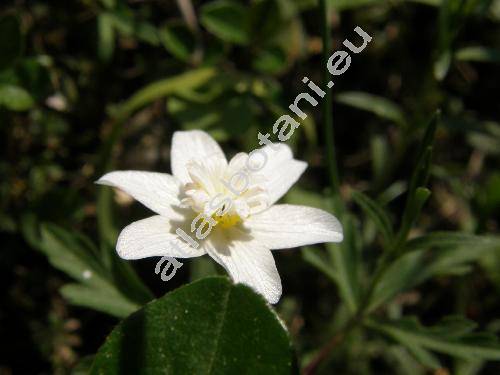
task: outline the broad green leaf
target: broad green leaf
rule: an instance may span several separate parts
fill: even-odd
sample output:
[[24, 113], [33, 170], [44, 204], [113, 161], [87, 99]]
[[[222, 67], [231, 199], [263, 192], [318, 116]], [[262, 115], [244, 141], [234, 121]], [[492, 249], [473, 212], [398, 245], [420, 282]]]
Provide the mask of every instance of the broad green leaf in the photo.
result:
[[237, 44], [246, 45], [250, 40], [249, 10], [239, 2], [226, 0], [216, 0], [201, 7], [200, 21], [203, 26], [209, 31], [221, 39], [225, 41]]
[[14, 111], [24, 111], [30, 109], [34, 104], [33, 98], [31, 96], [26, 90], [18, 86], [7, 84], [0, 84], [0, 107], [2, 106]]
[[356, 203], [362, 208], [365, 213], [375, 224], [383, 236], [386, 243], [390, 244], [393, 240], [394, 235], [391, 222], [389, 217], [386, 212], [384, 208], [375, 201], [366, 195], [360, 192], [353, 191], [351, 196]]
[[0, 71], [10, 66], [21, 56], [23, 48], [23, 41], [21, 33], [19, 19], [15, 16], [11, 15], [7, 15], [0, 18]]
[[457, 60], [466, 61], [496, 63], [500, 62], [500, 50], [481, 46], [471, 46], [460, 49], [455, 52], [455, 57]]
[[362, 92], [344, 92], [337, 95], [335, 99], [338, 102], [352, 107], [371, 112], [380, 117], [393, 121], [399, 125], [406, 125], [405, 115], [398, 105], [385, 98], [371, 94]]
[[242, 372], [252, 374], [290, 374], [292, 370], [292, 352], [287, 333], [279, 319], [262, 298], [245, 285], [233, 285], [227, 278], [214, 277], [200, 280], [169, 293], [163, 297], [150, 303], [123, 321], [114, 329], [98, 352], [91, 370], [90, 374], [117, 374], [121, 373], [146, 374], [168, 373], [177, 374], [230, 374]]
[[71, 371], [70, 375], [88, 375], [89, 372], [91, 367], [94, 360], [94, 356], [93, 355], [89, 355], [80, 359], [76, 365]]
[[409, 317], [387, 322], [371, 320], [367, 322], [367, 326], [378, 331], [383, 333], [403, 345], [408, 347], [429, 350], [450, 355], [456, 357], [467, 359], [475, 359], [500, 360], [500, 345], [495, 335], [491, 333], [485, 332], [478, 333], [474, 332], [476, 324], [462, 317], [447, 317], [433, 327], [423, 327], [415, 317]]

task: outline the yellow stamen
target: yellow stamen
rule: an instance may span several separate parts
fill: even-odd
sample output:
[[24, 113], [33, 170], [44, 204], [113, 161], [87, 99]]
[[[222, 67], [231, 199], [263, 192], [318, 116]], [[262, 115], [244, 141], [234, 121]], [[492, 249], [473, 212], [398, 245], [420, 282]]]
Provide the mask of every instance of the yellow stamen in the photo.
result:
[[241, 221], [240, 217], [237, 215], [230, 215], [226, 214], [221, 216], [215, 214], [211, 217], [217, 222], [217, 225], [219, 225], [223, 228], [228, 228], [233, 226], [237, 224]]

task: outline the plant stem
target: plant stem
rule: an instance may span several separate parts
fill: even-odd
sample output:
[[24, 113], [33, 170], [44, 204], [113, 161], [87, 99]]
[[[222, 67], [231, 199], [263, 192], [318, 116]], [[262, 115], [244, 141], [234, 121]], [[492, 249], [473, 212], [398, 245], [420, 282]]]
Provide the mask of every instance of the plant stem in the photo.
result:
[[303, 375], [314, 375], [318, 369], [321, 363], [327, 359], [331, 351], [336, 347], [357, 327], [361, 324], [369, 313], [370, 303], [376, 288], [387, 268], [391, 263], [391, 257], [384, 256], [378, 265], [374, 275], [372, 278], [370, 286], [364, 295], [363, 300], [356, 312], [346, 323], [321, 349], [311, 362], [307, 365], [303, 371]]
[[[322, 106], [324, 133], [325, 137], [327, 161], [330, 181], [334, 196], [338, 196], [339, 192], [339, 177], [336, 157], [335, 146], [333, 122], [332, 111], [332, 94], [330, 89], [326, 89], [326, 94], [323, 100]], [[322, 28], [322, 34], [323, 48], [322, 53], [323, 87], [326, 87], [331, 77], [327, 68], [327, 63], [329, 56], [329, 51], [331, 47], [331, 41], [328, 5], [326, 0], [320, 0], [319, 4], [321, 16]]]
[[361, 316], [356, 314], [324, 345], [320, 351], [315, 357], [305, 368], [302, 373], [304, 375], [314, 375], [318, 369], [319, 365], [325, 360], [333, 349], [343, 342], [343, 341], [349, 334], [353, 329], [357, 327], [360, 322]]

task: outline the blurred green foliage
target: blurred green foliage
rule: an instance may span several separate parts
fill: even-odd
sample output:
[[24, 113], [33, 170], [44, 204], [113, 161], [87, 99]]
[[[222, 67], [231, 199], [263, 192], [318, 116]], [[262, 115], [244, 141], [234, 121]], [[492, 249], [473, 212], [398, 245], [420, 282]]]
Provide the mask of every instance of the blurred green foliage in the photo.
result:
[[[126, 1], [122, 0], [28, 1], [4, 1], [0, 6], [0, 124], [2, 151], [0, 162], [0, 231], [2, 238], [0, 332], [7, 344], [0, 354], [0, 373], [84, 373], [118, 320], [184, 283], [221, 271], [206, 259], [190, 260], [168, 284], [154, 274], [155, 259], [123, 262], [113, 252], [117, 233], [126, 223], [145, 216], [147, 211], [123, 195], [92, 184], [108, 169], [142, 169], [168, 172], [171, 133], [180, 129], [204, 129], [220, 141], [229, 154], [257, 147], [257, 131], [267, 132], [303, 87], [301, 80], [305, 75], [319, 84], [323, 67], [320, 12], [316, 0]], [[323, 347], [341, 334], [341, 339], [317, 367], [321, 373], [362, 374], [498, 374], [500, 351], [495, 339], [500, 329], [500, 247], [498, 233], [500, 206], [500, 118], [498, 99], [500, 48], [500, 0], [328, 0], [333, 49], [341, 49], [343, 39], [352, 37], [357, 24], [374, 38], [367, 48], [355, 58], [348, 72], [335, 81], [333, 119], [341, 184], [339, 198], [328, 185], [323, 121], [319, 107], [310, 107], [308, 118], [289, 140], [297, 158], [308, 161], [310, 168], [285, 198], [286, 202], [328, 208], [343, 221], [345, 242], [276, 253], [285, 293], [276, 310], [285, 323], [302, 369], [313, 362]], [[171, 293], [140, 311], [143, 315], [174, 297]], [[437, 108], [442, 108], [441, 121], [428, 123]]]

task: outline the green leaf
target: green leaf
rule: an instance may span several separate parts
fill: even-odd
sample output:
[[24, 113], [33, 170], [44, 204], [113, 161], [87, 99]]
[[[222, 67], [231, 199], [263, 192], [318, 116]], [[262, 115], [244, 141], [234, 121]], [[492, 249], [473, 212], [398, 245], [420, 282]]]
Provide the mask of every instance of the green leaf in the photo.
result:
[[419, 273], [424, 267], [423, 257], [424, 259], [423, 251], [420, 252], [406, 255], [393, 262], [384, 273], [380, 280], [377, 284], [372, 295], [367, 311], [373, 311], [403, 291], [407, 290], [416, 285], [416, 280]]
[[435, 248], [440, 249], [448, 247], [457, 247], [461, 246], [475, 248], [473, 249], [484, 248], [492, 248], [500, 246], [500, 237], [496, 236], [482, 236], [459, 232], [446, 232], [435, 232], [409, 240], [405, 245], [404, 251], [409, 252], [424, 249], [430, 249]]
[[[416, 360], [405, 347], [398, 345], [391, 345], [388, 350], [384, 351], [384, 356], [396, 366], [395, 370], [399, 371], [398, 373], [409, 375], [426, 375], [427, 373], [425, 370], [424, 366], [420, 365], [419, 361]], [[437, 359], [435, 363], [439, 363]], [[433, 368], [432, 365], [428, 367]]]
[[415, 317], [409, 317], [394, 321], [390, 321], [386, 322], [371, 320], [367, 322], [367, 326], [385, 334], [411, 350], [430, 350], [456, 357], [468, 359], [500, 360], [500, 345], [495, 335], [487, 332], [481, 333], [473, 332], [477, 324], [462, 317], [447, 317], [433, 327], [423, 327]]
[[94, 360], [94, 356], [93, 355], [89, 355], [80, 359], [76, 365], [72, 370], [70, 374], [73, 375], [87, 375], [89, 372], [91, 367]]
[[355, 228], [353, 218], [346, 214], [338, 220], [342, 221], [344, 232], [344, 239], [342, 243], [338, 244], [328, 243], [326, 246], [330, 258], [330, 262], [333, 266], [333, 271], [340, 295], [351, 313], [355, 312], [358, 306], [360, 293], [359, 277], [360, 271], [359, 247], [357, 241], [360, 237]]
[[383, 236], [386, 243], [390, 244], [393, 240], [394, 235], [391, 222], [384, 208], [375, 201], [361, 192], [353, 191], [351, 196], [356, 203], [362, 208], [365, 213], [375, 224]]
[[19, 20], [16, 16], [10, 15], [0, 17], [0, 71], [10, 66], [21, 56], [23, 48], [23, 39], [21, 33]]
[[146, 22], [138, 22], [135, 26], [135, 34], [137, 38], [145, 42], [154, 46], [160, 45], [160, 39], [158, 33], [158, 31], [154, 25], [150, 23]]
[[188, 61], [195, 50], [196, 42], [194, 35], [184, 23], [175, 22], [171, 22], [164, 25], [159, 32], [160, 41], [167, 51], [177, 58], [182, 61]]
[[482, 260], [485, 256], [500, 248], [500, 238], [492, 236], [481, 236], [455, 232], [435, 232], [408, 241], [404, 247], [402, 256], [390, 265], [375, 288], [368, 311], [372, 311], [403, 291], [411, 289], [433, 277], [444, 275], [461, 275], [472, 270], [471, 263]]
[[380, 4], [384, 4], [387, 2], [383, 0], [329, 0], [328, 2], [331, 7], [335, 9], [340, 11], [341, 10], [353, 9], [361, 7], [365, 7], [371, 5]]
[[[417, 155], [417, 160], [411, 183], [410, 184], [410, 190], [414, 189], [418, 186], [425, 186], [426, 182], [426, 179], [418, 179], [417, 177], [422, 176], [420, 175], [427, 176], [428, 174], [428, 165], [426, 163], [430, 157], [429, 154], [431, 150], [430, 149], [433, 145], [436, 131], [437, 127], [441, 120], [441, 111], [437, 110], [433, 117], [427, 126], [421, 143], [420, 144], [419, 151]], [[419, 172], [423, 169], [425, 173]]]
[[102, 252], [101, 256], [105, 264], [111, 264], [110, 256], [107, 252], [112, 251], [118, 237], [119, 232], [115, 224], [114, 207], [114, 203], [113, 199], [114, 193], [112, 189], [102, 187], [98, 187], [96, 210], [97, 208], [97, 223], [100, 243]]
[[8, 109], [15, 111], [24, 111], [30, 109], [34, 104], [33, 98], [31, 96], [26, 90], [18, 86], [7, 84], [0, 84], [0, 106], [4, 106]]
[[419, 216], [424, 204], [428, 199], [431, 194], [430, 190], [422, 187], [418, 187], [415, 192], [411, 198], [407, 207], [403, 215], [401, 227], [400, 231], [398, 234], [399, 239], [403, 241], [407, 236], [411, 228], [416, 221]]
[[398, 105], [382, 97], [362, 92], [344, 92], [339, 94], [335, 98], [337, 102], [370, 112], [371, 112], [380, 117], [393, 121], [399, 125], [406, 125], [405, 115]]
[[450, 66], [452, 58], [452, 54], [450, 50], [444, 50], [446, 51], [442, 52], [436, 60], [433, 68], [434, 76], [438, 81], [442, 81], [446, 76], [448, 73]]
[[114, 281], [114, 285], [121, 289], [124, 295], [139, 303], [143, 304], [153, 299], [153, 295], [137, 276], [130, 263], [119, 258], [115, 251], [115, 246], [118, 235], [118, 231], [115, 224], [115, 220], [113, 208], [113, 193], [112, 189], [100, 188], [98, 193], [97, 210], [97, 217], [101, 248], [100, 260], [111, 273]]
[[149, 374], [167, 373], [178, 374], [229, 374], [242, 372], [252, 374], [290, 374], [292, 370], [292, 353], [287, 333], [276, 315], [262, 298], [245, 285], [234, 285], [225, 278], [215, 277], [201, 280], [180, 288], [149, 304], [123, 321], [114, 329], [98, 352], [91, 370], [90, 374], [116, 374], [120, 373]]
[[393, 167], [393, 160], [391, 151], [386, 136], [374, 135], [370, 141], [371, 156], [372, 162], [372, 167], [375, 190], [378, 190], [377, 187], [381, 187], [385, 185], [384, 183], [389, 175]]
[[68, 302], [74, 305], [86, 307], [112, 315], [119, 318], [123, 318], [129, 315], [133, 312], [139, 309], [141, 305], [128, 300], [111, 288], [107, 288], [105, 289], [90, 287], [80, 284], [73, 283], [64, 285], [60, 290], [62, 296], [68, 300]]
[[41, 226], [41, 241], [38, 248], [47, 255], [50, 263], [56, 268], [64, 272], [76, 280], [91, 285], [98, 287], [104, 286], [107, 282], [103, 276], [106, 272], [98, 260], [98, 251], [95, 247], [86, 237], [72, 233], [52, 224], [45, 224]]
[[45, 62], [44, 62], [42, 57], [26, 58], [26, 57], [19, 61], [16, 67], [16, 74], [19, 81], [19, 86], [22, 86], [34, 100], [41, 100], [51, 93], [53, 89], [50, 79], [50, 74]]
[[476, 132], [470, 132], [467, 136], [467, 140], [470, 145], [475, 148], [487, 154], [496, 155], [500, 155], [500, 140], [498, 136], [493, 134], [484, 133]]
[[217, 264], [211, 258], [207, 257], [198, 257], [190, 259], [189, 265], [190, 277], [190, 281], [194, 281], [210, 276], [217, 276]]
[[336, 272], [333, 266], [326, 257], [321, 254], [323, 252], [319, 249], [311, 246], [307, 246], [303, 248], [302, 255], [304, 260], [322, 272], [332, 280], [336, 283], [340, 282]]
[[244, 6], [236, 2], [227, 0], [217, 0], [205, 5], [201, 9], [200, 22], [206, 29], [221, 39], [225, 41], [237, 44], [244, 45], [248, 44], [250, 40], [249, 10]]
[[415, 345], [411, 342], [407, 342], [406, 347], [415, 358], [416, 360], [426, 367], [435, 370], [439, 369], [441, 366], [439, 361], [436, 356], [421, 346]]
[[[56, 268], [77, 280], [81, 284], [71, 284], [67, 288], [63, 287], [62, 292], [71, 303], [88, 307], [111, 314], [118, 317], [123, 317], [138, 309], [143, 304], [152, 299], [152, 294], [140, 281], [132, 270], [128, 269], [129, 265], [123, 265], [117, 264], [110, 269], [102, 263], [98, 250], [87, 237], [67, 231], [55, 225], [45, 223], [41, 228], [41, 236], [37, 248], [47, 255], [49, 262]], [[119, 259], [115, 262], [124, 262]]]
[[98, 43], [97, 48], [97, 52], [99, 57], [102, 61], [106, 62], [110, 61], [113, 55], [115, 46], [115, 29], [114, 29], [112, 16], [107, 13], [98, 14], [97, 21]]
[[204, 68], [196, 70], [192, 70], [188, 72], [151, 83], [137, 92], [115, 110], [115, 116], [121, 119], [125, 118], [143, 106], [153, 101], [172, 94], [179, 92], [187, 91], [206, 83], [216, 75], [216, 71], [211, 68]]
[[289, 204], [308, 206], [318, 208], [325, 209], [325, 206], [328, 207], [328, 200], [324, 198], [321, 194], [301, 188], [296, 185], [289, 190], [284, 197], [284, 201]]
[[265, 73], [271, 74], [275, 74], [281, 71], [286, 67], [287, 63], [287, 58], [286, 54], [284, 50], [278, 47], [272, 47], [259, 51], [255, 57], [252, 63], [253, 68], [258, 71]]
[[500, 50], [486, 47], [482, 46], [471, 46], [460, 49], [455, 52], [455, 59], [463, 61], [483, 62], [492, 63], [500, 63]]
[[407, 237], [409, 231], [419, 215], [424, 204], [430, 195], [430, 191], [424, 187], [427, 183], [430, 168], [433, 144], [437, 126], [441, 118], [441, 112], [438, 110], [428, 124], [417, 155], [417, 161], [409, 183], [409, 189], [404, 211], [401, 226], [398, 233], [393, 247], [391, 251], [400, 251]]

